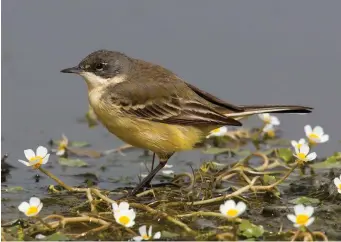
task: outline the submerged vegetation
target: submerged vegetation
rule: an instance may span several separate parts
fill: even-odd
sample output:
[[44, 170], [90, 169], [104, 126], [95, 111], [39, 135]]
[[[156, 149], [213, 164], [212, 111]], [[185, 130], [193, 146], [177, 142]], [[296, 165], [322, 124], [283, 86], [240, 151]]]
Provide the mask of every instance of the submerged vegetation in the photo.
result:
[[[188, 172], [179, 174], [173, 172], [170, 165], [162, 173], [166, 182], [154, 185], [139, 193], [136, 197], [122, 198], [131, 188], [124, 187], [111, 191], [98, 188], [95, 183], [89, 182], [78, 187], [67, 185], [44, 167], [50, 155], [45, 147], [38, 147], [36, 153], [32, 150], [24, 150], [27, 161], [19, 160], [30, 169], [36, 169], [49, 177], [59, 185], [48, 186], [49, 196], [45, 198], [32, 197], [29, 201], [17, 205], [24, 218], [2, 223], [2, 240], [184, 240], [259, 240], [324, 241], [341, 239], [341, 155], [340, 151], [327, 158], [321, 158], [313, 151], [315, 146], [328, 141], [329, 137], [320, 126], [313, 128], [307, 125], [304, 129], [308, 140], [291, 141], [280, 139], [276, 128], [281, 123], [276, 117], [269, 115], [260, 115], [261, 120], [265, 123], [261, 128], [228, 130], [227, 126], [212, 131], [201, 149], [204, 153], [213, 155], [214, 159], [203, 162], [198, 170], [188, 166]], [[99, 152], [88, 149], [86, 142], [70, 142], [64, 134], [60, 142], [50, 142], [57, 148], [50, 150], [59, 156], [59, 165], [81, 167], [88, 164], [79, 158], [83, 156], [95, 158], [114, 152], [121, 153], [134, 147], [127, 145], [113, 151]], [[61, 212], [51, 213], [44, 218], [39, 215], [40, 211], [56, 205], [62, 207]]]

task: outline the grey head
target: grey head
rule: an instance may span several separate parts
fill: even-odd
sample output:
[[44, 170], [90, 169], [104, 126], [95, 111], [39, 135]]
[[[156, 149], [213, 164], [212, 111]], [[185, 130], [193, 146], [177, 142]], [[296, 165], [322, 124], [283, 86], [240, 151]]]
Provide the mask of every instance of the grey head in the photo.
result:
[[90, 54], [81, 61], [77, 66], [61, 70], [62, 73], [72, 73], [77, 74], [83, 77], [86, 81], [89, 86], [93, 87], [110, 82], [122, 82], [129, 71], [131, 67], [132, 63], [132, 59], [120, 52], [115, 51], [103, 50], [99, 50]]

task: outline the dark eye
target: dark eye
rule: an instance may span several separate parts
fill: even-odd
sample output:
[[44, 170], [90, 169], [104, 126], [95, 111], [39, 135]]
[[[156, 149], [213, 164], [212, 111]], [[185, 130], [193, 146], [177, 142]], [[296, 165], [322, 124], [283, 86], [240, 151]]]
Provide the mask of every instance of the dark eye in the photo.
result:
[[102, 63], [97, 63], [95, 67], [97, 71], [99, 71], [103, 70], [104, 66], [104, 64]]

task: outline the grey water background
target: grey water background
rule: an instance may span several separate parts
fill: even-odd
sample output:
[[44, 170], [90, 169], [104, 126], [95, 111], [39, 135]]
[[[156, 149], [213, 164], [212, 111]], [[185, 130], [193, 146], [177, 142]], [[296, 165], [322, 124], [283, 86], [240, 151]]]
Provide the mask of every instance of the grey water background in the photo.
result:
[[[340, 149], [341, 131], [340, 127], [341, 53], [340, 9], [341, 1], [260, 1], [199, 1], [195, 0], [179, 1], [104, 1], [61, 0], [57, 1], [35, 0], [2, 0], [2, 154], [9, 153], [8, 162], [13, 166], [6, 182], [2, 183], [2, 189], [13, 186], [22, 186], [26, 191], [18, 193], [3, 193], [2, 197], [15, 199], [13, 203], [1, 202], [3, 218], [19, 217], [19, 213], [14, 206], [33, 195], [46, 196], [46, 186], [55, 183], [43, 175], [39, 183], [34, 180], [36, 172], [18, 163], [17, 159], [24, 159], [24, 149], [35, 148], [39, 145], [46, 145], [50, 139], [59, 139], [63, 132], [72, 140], [88, 141], [96, 149], [102, 150], [115, 148], [123, 144], [119, 139], [109, 133], [101, 126], [91, 129], [85, 124], [76, 121], [86, 113], [88, 105], [86, 85], [80, 77], [59, 73], [61, 69], [75, 65], [90, 52], [103, 48], [122, 51], [131, 56], [160, 64], [172, 70], [189, 82], [219, 97], [237, 104], [299, 104], [314, 107], [314, 112], [309, 115], [278, 115], [282, 123], [280, 127], [285, 138], [296, 139], [304, 137], [304, 124], [321, 125], [331, 137], [330, 141], [315, 148], [318, 156], [322, 157]], [[85, 159], [91, 165], [87, 168], [66, 168], [59, 165], [55, 156], [51, 156], [47, 169], [71, 185], [79, 185], [85, 178], [73, 176], [87, 172], [97, 173], [100, 180], [99, 187], [113, 189], [121, 184], [110, 182], [109, 178], [118, 179], [123, 176], [133, 177], [137, 182], [137, 176], [144, 167], [139, 163], [149, 161], [151, 157], [141, 157], [142, 151], [137, 150], [122, 156], [118, 154], [99, 159]], [[170, 161], [176, 171], [190, 171], [189, 162], [196, 168], [206, 159], [211, 157], [196, 151], [178, 153]], [[244, 125], [249, 126], [260, 125], [260, 121], [252, 117]], [[107, 170], [101, 171], [100, 166], [108, 166]]]

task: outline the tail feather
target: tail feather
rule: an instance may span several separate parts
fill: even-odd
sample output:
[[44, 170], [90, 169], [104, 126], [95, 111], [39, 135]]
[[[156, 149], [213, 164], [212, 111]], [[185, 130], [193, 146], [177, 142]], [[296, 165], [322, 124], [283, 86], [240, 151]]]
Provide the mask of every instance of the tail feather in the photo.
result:
[[312, 112], [313, 107], [312, 109], [311, 107], [286, 105], [257, 105], [259, 106], [254, 105], [252, 106], [240, 106], [243, 110], [244, 111], [229, 113], [225, 114], [226, 117], [240, 118], [251, 115], [255, 114], [268, 113], [299, 113], [303, 114]]

